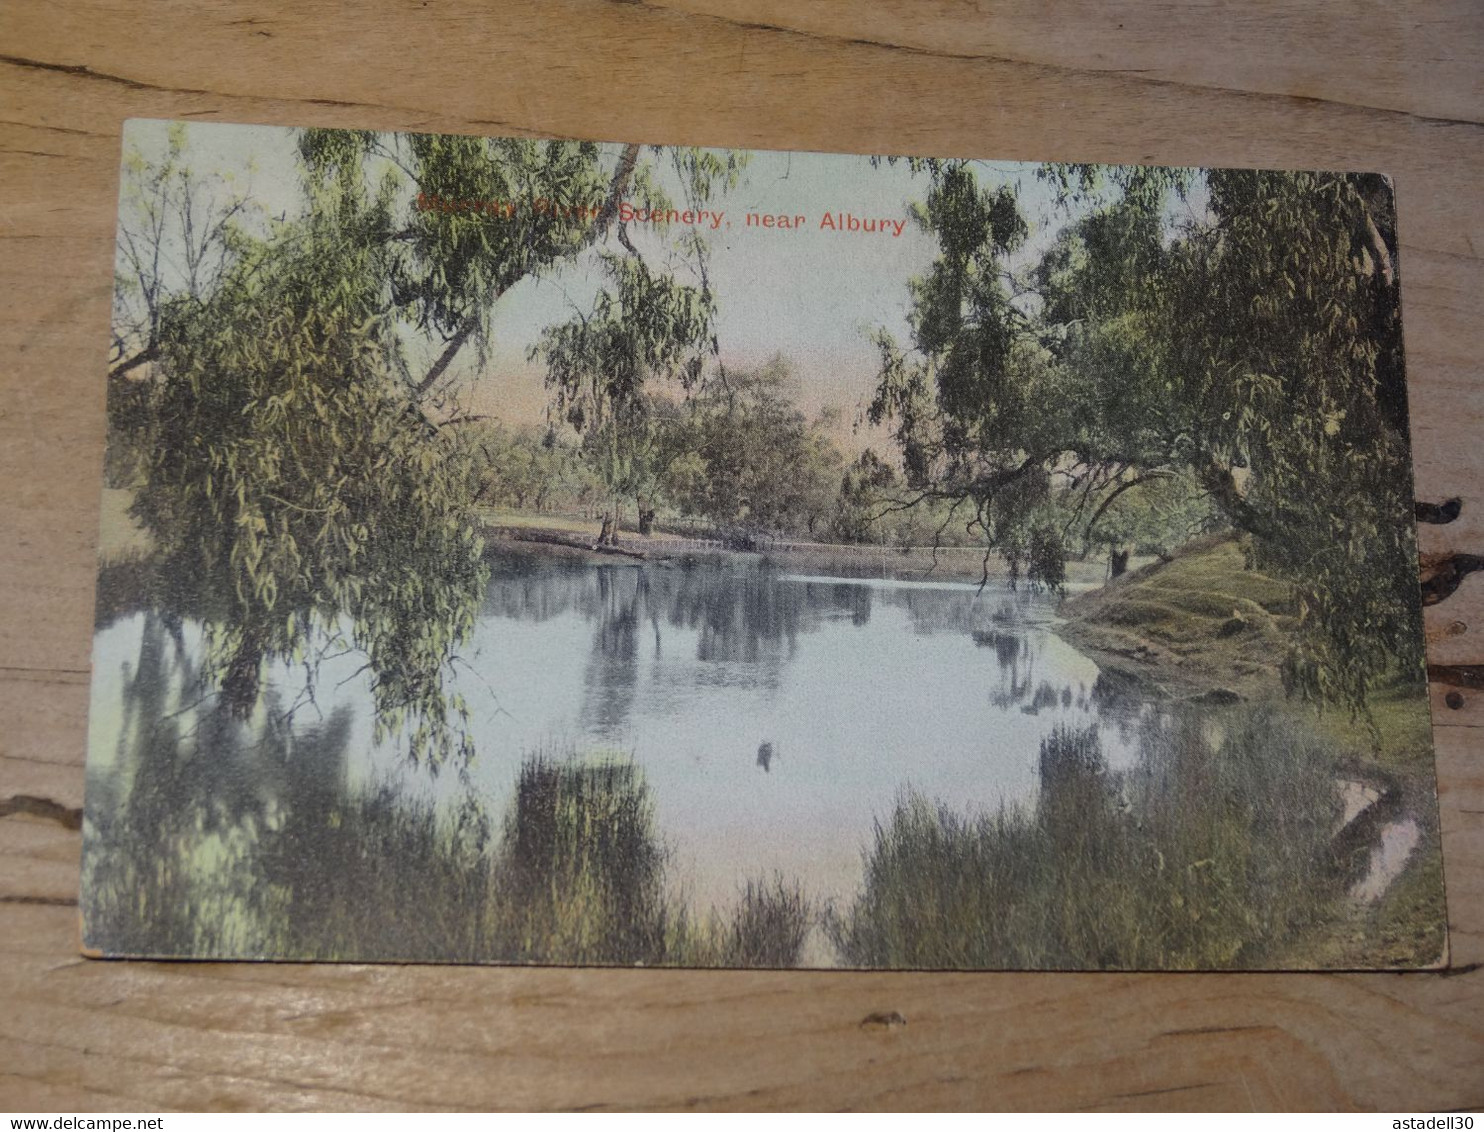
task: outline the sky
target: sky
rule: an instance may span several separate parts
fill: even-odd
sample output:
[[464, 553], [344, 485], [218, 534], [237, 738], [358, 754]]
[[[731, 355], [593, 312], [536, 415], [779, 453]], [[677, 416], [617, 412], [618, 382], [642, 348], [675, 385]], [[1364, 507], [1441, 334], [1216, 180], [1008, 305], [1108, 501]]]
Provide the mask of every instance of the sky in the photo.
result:
[[[718, 226], [701, 225], [710, 245], [710, 279], [718, 304], [717, 329], [722, 365], [752, 367], [782, 354], [799, 378], [799, 404], [811, 417], [828, 406], [839, 413], [836, 439], [851, 449], [882, 438], [871, 429], [853, 430], [873, 392], [878, 357], [868, 335], [882, 327], [901, 340], [907, 336], [908, 282], [930, 266], [936, 245], [910, 218], [909, 206], [926, 195], [927, 179], [902, 163], [888, 164], [853, 155], [753, 151], [739, 186], [706, 207], [725, 214]], [[467, 347], [451, 371], [460, 385], [460, 401], [470, 409], [515, 424], [539, 421], [548, 399], [540, 363], [527, 358], [543, 327], [568, 319], [575, 308], [586, 308], [601, 280], [590, 256], [541, 278], [524, 280], [501, 297], [492, 316], [490, 347], [482, 364]], [[293, 129], [195, 122], [187, 124], [187, 157], [194, 171], [220, 175], [233, 190], [247, 193], [268, 216], [295, 215], [303, 205]], [[1013, 185], [1031, 232], [1027, 255], [1046, 245], [1066, 219], [1030, 164], [978, 162], [980, 182]], [[135, 119], [127, 124], [125, 146], [154, 159], [164, 152], [169, 122]], [[645, 258], [663, 256], [663, 245], [634, 223], [629, 229]], [[798, 228], [747, 224], [747, 214], [805, 219]], [[875, 232], [849, 231], [850, 219], [869, 221]], [[604, 155], [614, 162], [620, 146], [612, 145]], [[840, 227], [824, 226], [827, 215]]]

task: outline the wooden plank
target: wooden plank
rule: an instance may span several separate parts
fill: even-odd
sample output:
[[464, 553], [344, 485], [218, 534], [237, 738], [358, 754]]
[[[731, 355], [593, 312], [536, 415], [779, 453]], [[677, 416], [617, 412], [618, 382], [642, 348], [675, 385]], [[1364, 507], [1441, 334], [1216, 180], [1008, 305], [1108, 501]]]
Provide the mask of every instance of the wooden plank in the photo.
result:
[[[1424, 550], [1484, 553], [1484, 384], [1484, 179], [1484, 10], [1469, 0], [1354, 8], [1291, 0], [1244, 6], [1080, 0], [1053, 13], [1025, 1], [985, 8], [937, 0], [600, 3], [596, 0], [366, 4], [280, 0], [248, 8], [180, 5], [149, 21], [124, 0], [66, 0], [0, 8], [0, 477], [0, 797], [24, 793], [80, 805], [119, 125], [128, 115], [540, 135], [742, 146], [1172, 163], [1381, 168], [1397, 179], [1418, 495], [1465, 501], [1456, 523], [1422, 529]], [[1484, 694], [1468, 691], [1455, 709], [1433, 691], [1455, 974], [1332, 976], [933, 975], [529, 970], [93, 963], [76, 958], [77, 833], [39, 816], [0, 818], [0, 1108], [766, 1107], [1455, 1108], [1484, 1103]], [[1437, 663], [1484, 662], [1484, 574], [1427, 613]]]

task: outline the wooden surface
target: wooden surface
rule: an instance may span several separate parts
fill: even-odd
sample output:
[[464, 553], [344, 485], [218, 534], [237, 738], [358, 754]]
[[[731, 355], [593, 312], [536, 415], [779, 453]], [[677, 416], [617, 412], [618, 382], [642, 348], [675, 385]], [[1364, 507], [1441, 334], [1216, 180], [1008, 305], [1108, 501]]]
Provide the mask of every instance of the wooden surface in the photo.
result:
[[[129, 115], [490, 133], [517, 132], [648, 142], [1046, 159], [1381, 169], [1396, 177], [1419, 497], [1464, 499], [1459, 521], [1422, 530], [1426, 549], [1484, 552], [1484, 261], [1484, 9], [1475, 0], [1381, 3], [1158, 4], [1141, 0], [985, 3], [674, 0], [228, 4], [6, 0], [0, 12], [0, 799], [21, 793], [80, 806], [120, 121]], [[1448, 974], [1295, 976], [949, 975], [528, 970], [99, 963], [77, 957], [78, 834], [64, 815], [13, 814], [0, 822], [0, 1109], [358, 1107], [1019, 1107], [1452, 1109], [1484, 1103], [1484, 691], [1450, 711], [1434, 691], [1454, 971]], [[1436, 662], [1484, 661], [1484, 573], [1429, 613]]]

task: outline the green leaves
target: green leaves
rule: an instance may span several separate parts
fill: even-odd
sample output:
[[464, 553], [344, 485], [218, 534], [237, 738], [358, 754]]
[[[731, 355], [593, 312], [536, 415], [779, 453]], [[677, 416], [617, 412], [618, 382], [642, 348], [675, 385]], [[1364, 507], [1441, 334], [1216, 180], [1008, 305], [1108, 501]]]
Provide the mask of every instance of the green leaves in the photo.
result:
[[548, 383], [555, 392], [558, 411], [579, 431], [600, 429], [611, 419], [622, 431], [644, 414], [644, 389], [650, 381], [672, 380], [688, 390], [699, 382], [705, 359], [714, 347], [712, 298], [705, 288], [678, 282], [674, 277], [652, 273], [640, 257], [604, 255], [600, 258], [610, 285], [599, 292], [592, 313], [547, 330], [531, 353], [547, 362]]
[[[1015, 563], [1056, 557], [1045, 523], [1056, 513], [1069, 525], [1088, 512], [1122, 522], [1131, 538], [1152, 537], [1128, 507], [1156, 471], [1171, 523], [1198, 518], [1182, 500], [1202, 492], [1230, 524], [1255, 535], [1254, 554], [1264, 567], [1290, 579], [1303, 597], [1304, 631], [1287, 668], [1292, 689], [1361, 709], [1378, 680], [1418, 678], [1420, 649], [1393, 219], [1389, 184], [1369, 175], [1169, 170], [1080, 166], [1044, 167], [1070, 217], [1037, 261], [1017, 267], [1014, 253], [1026, 233], [1010, 196], [980, 187], [966, 163], [936, 162], [920, 223], [937, 238], [940, 253], [927, 276], [910, 284], [912, 350], [878, 334], [882, 361], [872, 420], [892, 423], [912, 484], [975, 506], [974, 528]], [[1174, 198], [1206, 206], [1175, 222]]]
[[743, 536], [783, 532], [808, 534], [838, 514], [843, 459], [835, 446], [812, 427], [795, 403], [798, 381], [780, 357], [756, 369], [721, 373], [686, 406], [680, 441], [670, 446], [693, 453], [692, 461], [677, 470], [688, 474], [673, 477], [672, 496], [683, 510], [706, 517], [721, 528]]
[[153, 537], [186, 608], [209, 623], [208, 671], [240, 714], [254, 710], [265, 664], [315, 654], [343, 635], [368, 655], [379, 717], [393, 731], [403, 725], [410, 755], [439, 763], [468, 744], [456, 727], [461, 709], [443, 692], [440, 671], [471, 626], [484, 578], [478, 543], [466, 521], [467, 481], [459, 451], [421, 415], [397, 373], [398, 342], [384, 323], [385, 281], [378, 246], [361, 238], [372, 202], [348, 203], [337, 186], [319, 189], [308, 217], [251, 250], [205, 302], [177, 308], [163, 344], [146, 475], [134, 510]]
[[[173, 591], [160, 599], [207, 624], [208, 674], [241, 716], [256, 711], [265, 665], [314, 655], [344, 641], [366, 652], [381, 733], [404, 735], [411, 757], [438, 763], [470, 750], [460, 700], [444, 691], [445, 670], [471, 627], [486, 575], [470, 512], [478, 481], [471, 446], [449, 422], [445, 374], [467, 341], [483, 350], [494, 305], [511, 286], [588, 252], [614, 229], [616, 203], [632, 190], [647, 200], [661, 195], [637, 145], [606, 153], [594, 144], [310, 129], [300, 132], [304, 210], [248, 231], [230, 222], [237, 206], [193, 246], [184, 286], [162, 278], [137, 246], [117, 286], [122, 339], [143, 338], [149, 349], [115, 367], [117, 376], [153, 361], [147, 380], [111, 383], [110, 403], [139, 467], [119, 469], [137, 488], [135, 513], [152, 536]], [[646, 381], [665, 378], [693, 386], [714, 343], [712, 299], [701, 268], [696, 286], [648, 269], [620, 233], [628, 257], [595, 251], [611, 281], [592, 319], [555, 329], [545, 342], [574, 424], [642, 417]], [[159, 169], [132, 157], [127, 185], [158, 248], [166, 211], [194, 185], [179, 136]], [[743, 156], [672, 149], [674, 175], [687, 199], [703, 200], [736, 182]], [[632, 452], [615, 452], [614, 475], [632, 479], [641, 463]], [[682, 250], [698, 264], [705, 249], [695, 243]]]

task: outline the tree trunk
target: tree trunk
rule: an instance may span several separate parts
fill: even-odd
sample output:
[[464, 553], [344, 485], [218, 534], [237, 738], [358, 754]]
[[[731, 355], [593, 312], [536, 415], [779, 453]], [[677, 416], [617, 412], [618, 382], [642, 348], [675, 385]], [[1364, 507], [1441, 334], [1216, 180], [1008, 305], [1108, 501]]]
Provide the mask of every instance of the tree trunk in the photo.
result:
[[1262, 539], [1276, 539], [1276, 533], [1264, 515], [1248, 502], [1237, 485], [1230, 469], [1210, 459], [1206, 464], [1197, 468], [1197, 478], [1229, 521], [1239, 529]]
[[641, 536], [649, 537], [652, 533], [656, 513], [654, 508], [645, 508], [640, 506], [638, 513], [638, 532]]
[[241, 720], [249, 718], [256, 706], [259, 698], [262, 660], [262, 649], [255, 636], [249, 633], [237, 648], [222, 679], [222, 697], [233, 718]]
[[478, 327], [478, 320], [471, 316], [463, 321], [427, 374], [414, 388], [414, 398], [419, 399], [426, 394], [446, 371], [465, 343]]

